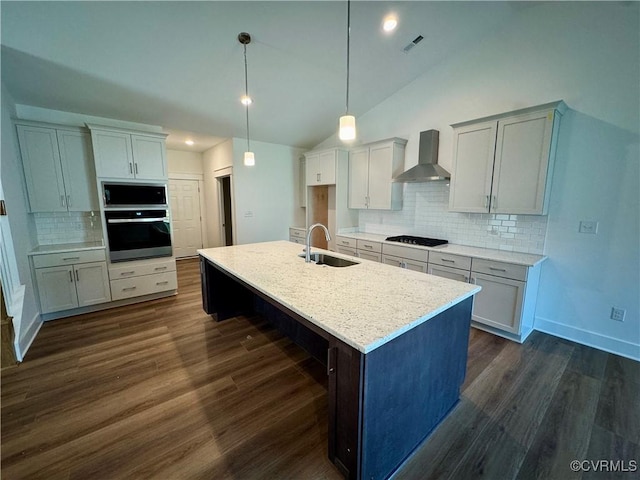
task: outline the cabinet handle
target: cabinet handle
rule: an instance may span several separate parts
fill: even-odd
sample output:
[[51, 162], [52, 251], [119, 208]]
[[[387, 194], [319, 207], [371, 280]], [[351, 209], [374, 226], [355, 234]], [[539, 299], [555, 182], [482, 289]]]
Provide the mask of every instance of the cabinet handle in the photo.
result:
[[65, 197], [64, 195], [60, 195], [61, 206], [64, 207], [66, 207], [65, 201]]
[[71, 197], [70, 195], [67, 195], [67, 206], [70, 207], [72, 206]]
[[129, 271], [125, 272], [121, 272], [120, 275], [122, 276], [127, 275], [131, 275], [135, 273], [135, 271]]
[[132, 291], [136, 289], [138, 287], [134, 286], [133, 287], [123, 288], [122, 291]]
[[73, 272], [69, 271], [70, 283], [73, 283], [73, 278], [72, 273]]
[[65, 257], [67, 258], [63, 258], [63, 262], [64, 261], [79, 260], [81, 258], [79, 257]]
[[168, 281], [163, 281], [161, 282], [156, 282], [156, 284], [157, 286], [162, 285], [168, 284]]
[[472, 284], [476, 284], [476, 279], [475, 277], [471, 277], [470, 279], [470, 283]]
[[321, 180], [321, 174], [319, 173], [317, 173], [317, 182], [320, 182]]
[[77, 281], [79, 282], [79, 273], [77, 269], [75, 271], [74, 269], [76, 280]]
[[497, 196], [494, 195], [492, 198], [492, 207], [493, 209], [497, 208]]
[[131, 162], [129, 162], [129, 168], [130, 174], [133, 174], [133, 167]]
[[470, 280], [468, 276], [464, 276], [464, 281], [467, 283], [469, 283], [469, 279]]
[[349, 245], [349, 242], [347, 241], [342, 241], [340, 242], [344, 245]]
[[333, 360], [334, 358], [334, 352], [336, 352], [336, 347], [331, 347], [327, 349], [327, 375], [329, 375], [335, 372], [335, 368]]
[[506, 272], [508, 271], [506, 269], [493, 267], [490, 266], [489, 269], [493, 271]]
[[442, 257], [441, 261], [449, 263], [455, 263], [455, 260], [443, 258]]
[[485, 195], [484, 208], [489, 209], [489, 200], [490, 196], [489, 195]]
[[405, 269], [407, 268], [407, 264], [406, 263], [402, 261], [401, 263], [400, 261], [400, 267]]
[[138, 167], [137, 163], [138, 162], [134, 163], [135, 174], [137, 175], [138, 173]]
[[167, 266], [163, 266], [161, 267], [155, 267], [154, 271], [155, 270], [157, 271], [160, 270], [166, 270], [167, 268]]

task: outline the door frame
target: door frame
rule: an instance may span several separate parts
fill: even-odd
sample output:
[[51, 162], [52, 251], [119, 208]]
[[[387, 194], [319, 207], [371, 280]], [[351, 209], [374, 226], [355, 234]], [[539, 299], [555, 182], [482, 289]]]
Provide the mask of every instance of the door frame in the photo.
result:
[[[206, 226], [207, 228], [206, 220], [207, 216], [204, 192], [204, 174], [200, 174], [194, 173], [195, 174], [183, 173], [170, 173], [168, 176], [168, 180], [197, 180], [198, 184], [200, 207], [201, 243], [203, 247], [201, 248], [207, 248], [206, 235]], [[172, 244], [173, 242], [173, 227], [172, 229]]]
[[233, 167], [227, 167], [214, 171], [214, 177], [216, 180], [216, 185], [218, 201], [218, 218], [219, 222], [218, 226], [220, 237], [219, 236], [220, 245], [223, 246], [226, 244], [225, 232], [223, 224], [224, 222], [224, 206], [223, 191], [221, 187], [223, 177], [229, 177], [230, 183], [231, 210], [232, 228], [232, 239], [233, 245], [237, 245], [237, 228], [235, 202], [235, 195], [233, 177]]

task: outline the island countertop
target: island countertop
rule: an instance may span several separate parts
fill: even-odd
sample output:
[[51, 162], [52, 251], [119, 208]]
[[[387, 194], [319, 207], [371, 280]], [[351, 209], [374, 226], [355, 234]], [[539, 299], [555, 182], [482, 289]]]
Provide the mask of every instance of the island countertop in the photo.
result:
[[270, 242], [197, 250], [200, 255], [218, 267], [280, 303], [325, 331], [363, 353], [367, 353], [408, 331], [480, 291], [478, 286], [390, 266], [314, 248], [312, 252], [320, 252], [358, 262], [357, 265], [339, 268], [308, 263], [298, 256], [302, 252], [300, 245], [285, 241]]

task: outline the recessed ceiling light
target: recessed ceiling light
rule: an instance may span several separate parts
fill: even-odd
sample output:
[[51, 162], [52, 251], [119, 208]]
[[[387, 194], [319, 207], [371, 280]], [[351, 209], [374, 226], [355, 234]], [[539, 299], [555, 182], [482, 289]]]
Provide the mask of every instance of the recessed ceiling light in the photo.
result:
[[383, 30], [386, 32], [390, 32], [394, 30], [397, 26], [397, 19], [395, 16], [391, 15], [385, 18], [383, 22]]
[[185, 144], [191, 146], [193, 146], [195, 142], [193, 140], [189, 139], [185, 141]]
[[252, 98], [246, 95], [243, 95], [240, 100], [242, 104], [247, 106], [251, 104], [252, 104]]

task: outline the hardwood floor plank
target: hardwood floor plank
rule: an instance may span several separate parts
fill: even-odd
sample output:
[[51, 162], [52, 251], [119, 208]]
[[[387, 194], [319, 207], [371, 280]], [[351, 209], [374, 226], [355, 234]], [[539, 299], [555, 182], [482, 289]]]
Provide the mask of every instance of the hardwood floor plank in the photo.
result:
[[[582, 478], [585, 480], [596, 480], [604, 478], [611, 479], [629, 480], [631, 478], [637, 478], [640, 467], [640, 445], [629, 441], [622, 437], [597, 425], [594, 424], [588, 450], [585, 460], [590, 460], [594, 461], [603, 460], [624, 463], [615, 465], [621, 467], [626, 465], [627, 471], [623, 471], [622, 467], [614, 472], [612, 468], [607, 471], [595, 471], [592, 468], [589, 472], [584, 472]], [[634, 473], [629, 473], [630, 461], [635, 461], [636, 468]]]
[[626, 381], [617, 376], [603, 380], [602, 391], [595, 420], [597, 425], [618, 435], [635, 444], [640, 444], [640, 384], [633, 381]]

